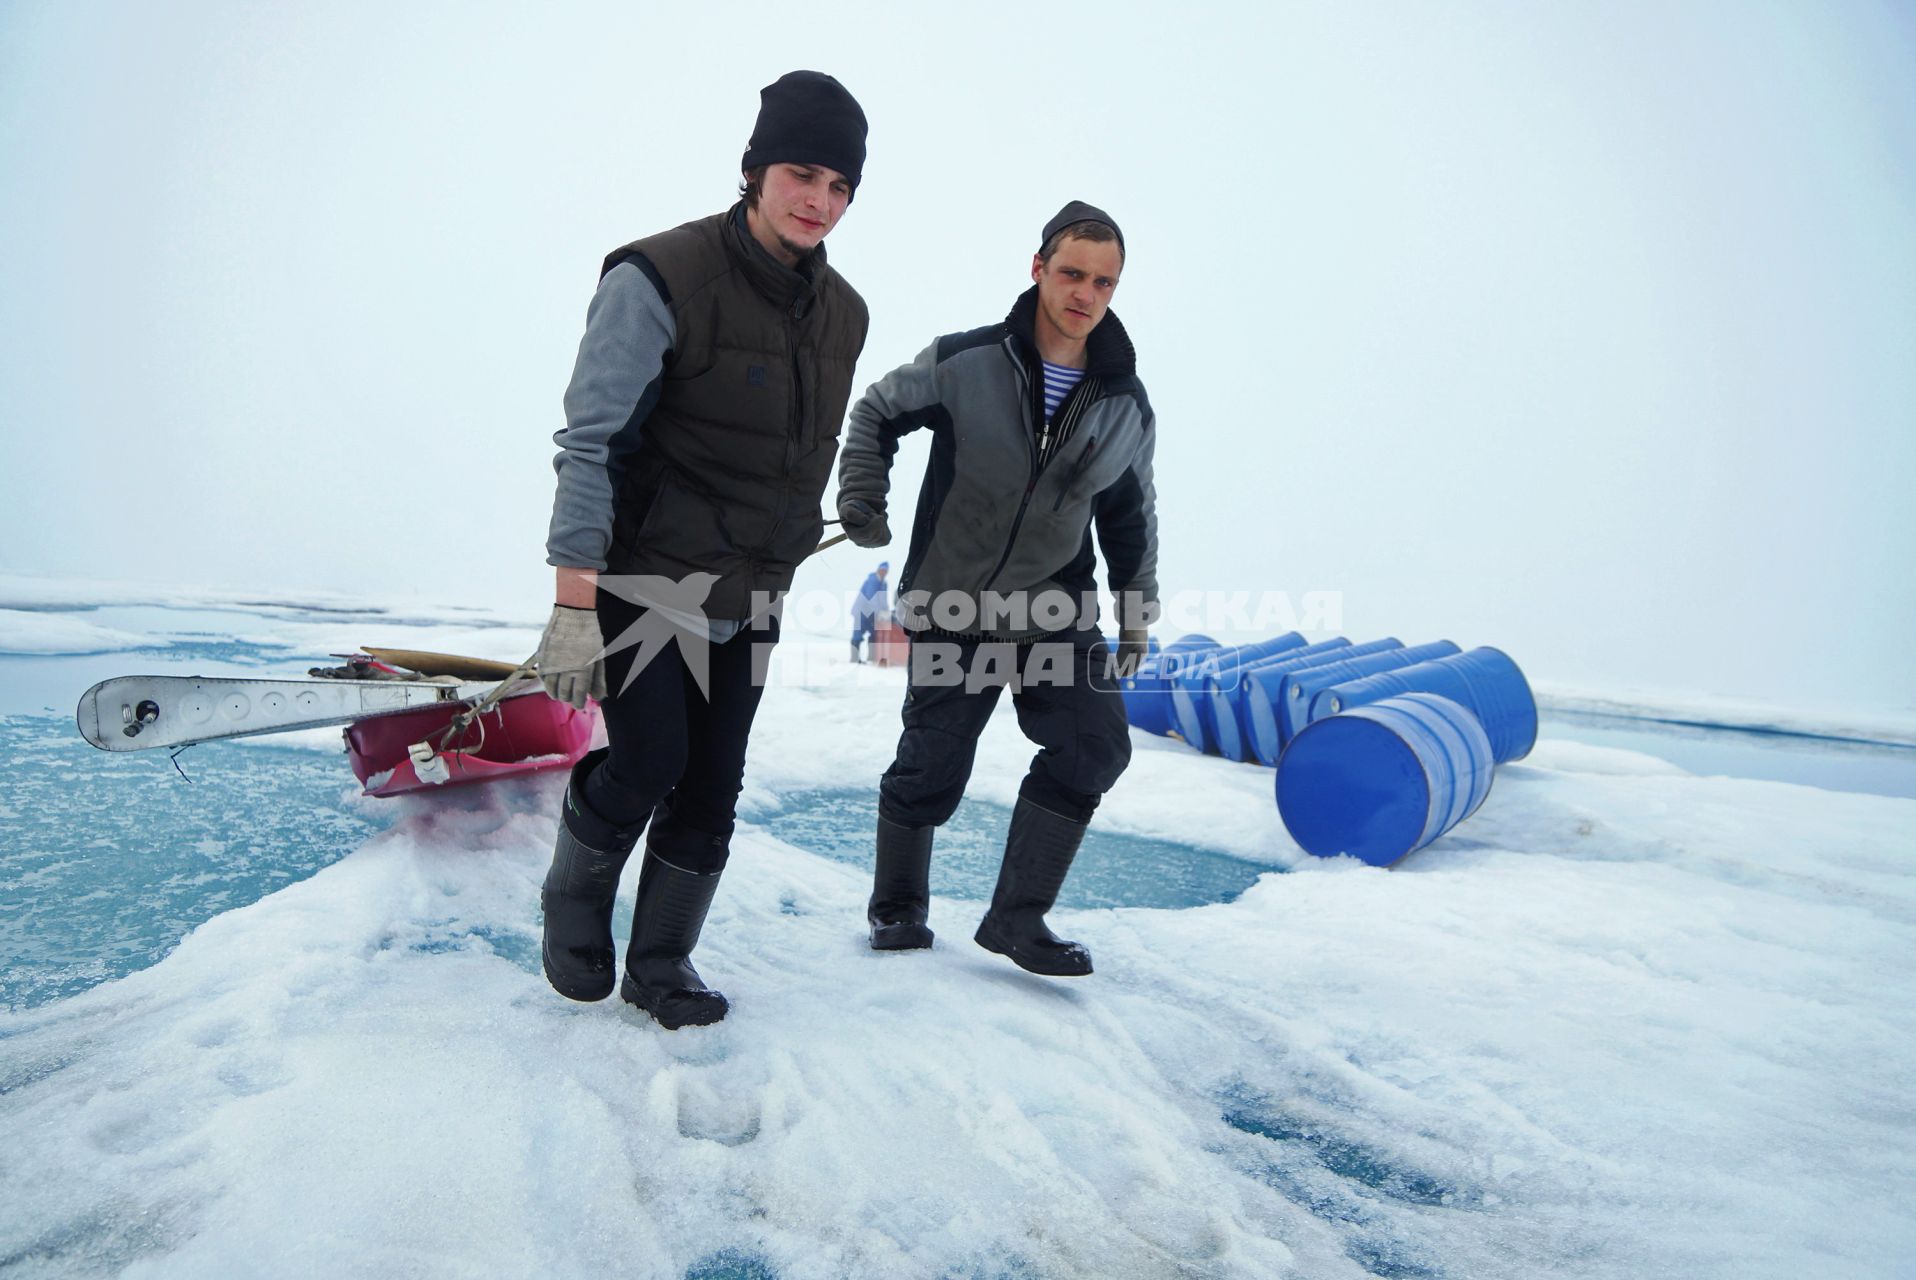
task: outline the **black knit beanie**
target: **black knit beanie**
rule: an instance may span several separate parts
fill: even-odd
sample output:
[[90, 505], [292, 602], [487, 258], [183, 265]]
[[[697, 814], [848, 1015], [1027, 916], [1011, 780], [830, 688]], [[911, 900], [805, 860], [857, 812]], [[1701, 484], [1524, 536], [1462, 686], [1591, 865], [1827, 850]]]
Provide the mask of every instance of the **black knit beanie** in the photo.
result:
[[761, 109], [740, 166], [743, 171], [774, 163], [815, 164], [843, 173], [855, 193], [866, 154], [867, 121], [854, 97], [833, 77], [816, 71], [792, 71], [761, 90]]
[[1116, 236], [1121, 252], [1125, 249], [1122, 232], [1113, 218], [1100, 209], [1087, 203], [1074, 200], [1067, 204], [1045, 225], [1040, 241], [1039, 252], [1060, 232], [1073, 225], [1084, 222], [1100, 222], [1110, 227]]

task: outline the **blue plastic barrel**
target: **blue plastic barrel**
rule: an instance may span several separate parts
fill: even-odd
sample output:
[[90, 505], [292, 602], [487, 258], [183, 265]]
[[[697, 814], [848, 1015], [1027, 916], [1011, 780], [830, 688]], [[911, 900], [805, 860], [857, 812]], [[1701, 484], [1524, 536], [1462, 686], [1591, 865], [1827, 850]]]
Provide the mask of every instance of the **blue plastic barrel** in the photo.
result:
[[1218, 753], [1232, 760], [1243, 761], [1255, 758], [1246, 692], [1250, 686], [1248, 677], [1254, 671], [1278, 668], [1288, 670], [1312, 660], [1329, 662], [1353, 648], [1347, 638], [1337, 637], [1316, 644], [1265, 655], [1243, 664], [1236, 670], [1207, 678], [1198, 697], [1210, 704], [1204, 720], [1213, 733]]
[[1286, 741], [1278, 726], [1277, 697], [1279, 683], [1290, 671], [1313, 664], [1325, 664], [1403, 648], [1401, 641], [1391, 636], [1383, 639], [1346, 646], [1307, 657], [1293, 664], [1273, 663], [1252, 668], [1242, 673], [1245, 686], [1242, 692], [1245, 722], [1249, 728], [1251, 754], [1258, 762], [1275, 765]]
[[1136, 676], [1120, 680], [1120, 693], [1131, 725], [1155, 734], [1166, 735], [1173, 731], [1174, 723], [1166, 682], [1167, 672], [1175, 671], [1189, 655], [1218, 647], [1216, 640], [1204, 635], [1190, 632], [1141, 662]]
[[1312, 721], [1408, 692], [1431, 692], [1447, 697], [1471, 710], [1485, 729], [1497, 764], [1524, 758], [1534, 746], [1538, 733], [1538, 710], [1532, 691], [1518, 665], [1499, 649], [1483, 646], [1464, 653], [1377, 674], [1319, 691], [1311, 700], [1310, 717]]
[[1246, 665], [1269, 659], [1307, 647], [1302, 633], [1291, 631], [1264, 641], [1242, 646], [1221, 646], [1194, 656], [1193, 660], [1167, 679], [1174, 726], [1187, 743], [1208, 753], [1218, 753], [1220, 748], [1216, 719], [1205, 693], [1211, 682], [1235, 682], [1238, 672]]
[[1450, 641], [1438, 641], [1326, 663], [1288, 672], [1279, 682], [1274, 696], [1280, 737], [1285, 743], [1308, 723], [1311, 701], [1318, 691], [1373, 674], [1459, 653], [1459, 647]]
[[1308, 724], [1290, 743], [1279, 762], [1275, 783], [1277, 807], [1288, 832], [1303, 850], [1320, 858], [1349, 854], [1371, 865], [1388, 866], [1439, 837], [1477, 810], [1489, 792], [1494, 768], [1489, 739], [1471, 711], [1451, 700], [1431, 693], [1408, 693]]

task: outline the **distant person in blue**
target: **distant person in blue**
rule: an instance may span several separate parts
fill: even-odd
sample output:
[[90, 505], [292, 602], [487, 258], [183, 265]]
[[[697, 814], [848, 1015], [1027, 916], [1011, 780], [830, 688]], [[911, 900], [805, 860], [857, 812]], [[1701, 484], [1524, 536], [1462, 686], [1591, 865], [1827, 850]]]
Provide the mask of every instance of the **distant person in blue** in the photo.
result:
[[886, 580], [889, 569], [889, 562], [880, 562], [872, 573], [868, 575], [861, 587], [853, 608], [854, 629], [851, 641], [851, 658], [854, 663], [863, 662], [861, 644], [868, 636], [872, 640], [875, 652], [876, 625], [879, 618], [889, 613], [889, 601]]

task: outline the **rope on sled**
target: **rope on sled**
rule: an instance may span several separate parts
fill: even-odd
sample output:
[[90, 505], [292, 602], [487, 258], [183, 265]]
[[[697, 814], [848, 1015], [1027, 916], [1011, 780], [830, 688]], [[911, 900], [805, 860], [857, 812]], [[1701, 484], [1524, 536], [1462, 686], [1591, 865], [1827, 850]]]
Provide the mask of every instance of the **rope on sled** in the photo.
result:
[[[498, 703], [512, 686], [536, 670], [536, 653], [521, 664], [482, 699], [454, 717], [441, 733], [409, 746], [408, 753], [413, 761], [416, 773], [424, 780], [430, 780], [428, 773], [443, 773], [445, 768], [439, 761], [440, 755], [459, 755], [471, 750], [482, 750], [485, 742], [485, 729], [481, 717]], [[453, 745], [475, 721], [479, 723], [480, 741], [473, 747]]]

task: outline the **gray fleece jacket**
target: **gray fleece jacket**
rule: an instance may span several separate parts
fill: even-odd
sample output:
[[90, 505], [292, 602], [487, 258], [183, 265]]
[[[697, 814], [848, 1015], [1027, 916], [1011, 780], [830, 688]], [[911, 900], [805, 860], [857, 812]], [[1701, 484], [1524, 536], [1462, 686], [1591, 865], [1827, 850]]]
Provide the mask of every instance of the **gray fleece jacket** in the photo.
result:
[[[1026, 640], [1096, 624], [1095, 573], [1094, 529], [1109, 572], [1107, 584], [1118, 601], [1120, 626], [1144, 627], [1157, 613], [1155, 492], [1151, 473], [1156, 420], [1135, 369], [1135, 351], [1117, 315], [1108, 312], [1088, 340], [1086, 376], [1059, 407], [1048, 429], [1059, 438], [1040, 467], [1039, 440], [1044, 423], [1041, 365], [1033, 339], [1036, 287], [1021, 296], [1004, 322], [938, 339], [913, 361], [884, 376], [852, 407], [841, 448], [838, 499], [841, 512], [854, 499], [886, 512], [890, 465], [903, 436], [922, 427], [932, 432], [931, 457], [914, 516], [909, 553], [899, 579], [896, 615], [906, 629], [992, 639]], [[1065, 618], [1049, 607], [1065, 597], [1077, 607]]]

